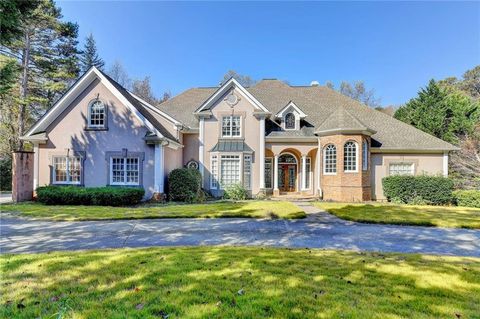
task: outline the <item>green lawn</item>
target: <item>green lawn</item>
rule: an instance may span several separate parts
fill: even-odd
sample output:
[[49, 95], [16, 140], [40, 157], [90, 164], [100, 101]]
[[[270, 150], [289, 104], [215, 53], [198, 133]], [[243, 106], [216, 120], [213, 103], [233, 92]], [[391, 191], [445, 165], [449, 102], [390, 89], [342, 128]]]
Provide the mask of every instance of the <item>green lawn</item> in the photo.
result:
[[74, 221], [87, 220], [124, 219], [169, 218], [205, 218], [228, 217], [271, 218], [282, 218], [286, 219], [303, 218], [307, 215], [302, 210], [293, 204], [288, 202], [272, 201], [242, 201], [236, 202], [227, 201], [223, 202], [218, 202], [202, 204], [179, 204], [151, 205], [147, 204], [136, 207], [115, 207], [93, 206], [49, 206], [36, 203], [14, 204], [1, 205], [1, 212], [20, 212], [20, 216], [45, 219]]
[[0, 318], [61, 318], [98, 318], [327, 318], [478, 318], [480, 311], [480, 259], [406, 254], [387, 254], [297, 249], [218, 247], [123, 249], [81, 252], [68, 252], [40, 254], [6, 255], [0, 256]]
[[462, 228], [480, 228], [480, 209], [476, 208], [438, 206], [423, 206], [403, 205], [385, 204], [377, 203], [371, 204], [349, 203], [315, 202], [314, 205], [331, 213], [343, 219], [360, 222], [371, 223], [410, 225]]

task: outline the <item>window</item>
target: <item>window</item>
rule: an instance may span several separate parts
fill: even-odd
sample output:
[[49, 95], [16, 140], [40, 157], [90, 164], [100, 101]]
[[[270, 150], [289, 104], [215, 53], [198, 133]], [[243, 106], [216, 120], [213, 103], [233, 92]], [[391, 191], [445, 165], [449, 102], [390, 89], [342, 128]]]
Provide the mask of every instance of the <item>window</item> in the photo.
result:
[[362, 169], [364, 170], [368, 170], [368, 144], [365, 140], [362, 145]]
[[273, 174], [272, 176], [273, 159], [271, 158], [265, 158], [265, 171], [264, 175], [265, 181], [265, 188], [272, 188], [272, 180]]
[[295, 164], [297, 163], [296, 159], [293, 155], [289, 154], [284, 154], [280, 156], [278, 160], [278, 163], [287, 164]]
[[227, 116], [222, 118], [222, 137], [240, 137], [241, 133], [241, 120], [240, 116]]
[[344, 144], [344, 171], [347, 172], [356, 172], [357, 170], [357, 144], [351, 141]]
[[246, 155], [244, 156], [243, 171], [243, 185], [245, 189], [250, 190], [251, 188], [251, 172], [252, 156], [250, 155]]
[[389, 168], [389, 175], [414, 175], [414, 164], [412, 163], [390, 163]]
[[324, 174], [336, 174], [337, 170], [337, 159], [336, 148], [334, 145], [330, 144], [331, 145], [327, 145], [324, 149]]
[[106, 110], [104, 105], [101, 101], [97, 100], [96, 100], [90, 104], [88, 109], [89, 117], [88, 115], [89, 120], [88, 125], [89, 128], [105, 128], [106, 126]]
[[211, 158], [211, 170], [210, 181], [211, 189], [218, 189], [218, 162], [217, 155], [212, 155]]
[[295, 115], [293, 113], [289, 113], [285, 115], [285, 129], [295, 129], [296, 126], [295, 121], [296, 123]]
[[77, 156], [54, 156], [53, 159], [53, 184], [74, 184], [78, 185], [81, 184], [81, 157]]
[[110, 157], [110, 185], [139, 185], [140, 167], [139, 162], [140, 162], [138, 157]]
[[240, 157], [237, 155], [222, 155], [221, 158], [221, 187], [227, 187], [234, 184], [240, 183]]
[[311, 177], [311, 159], [312, 158], [308, 157], [306, 159], [306, 178], [305, 187], [306, 189], [310, 189]]

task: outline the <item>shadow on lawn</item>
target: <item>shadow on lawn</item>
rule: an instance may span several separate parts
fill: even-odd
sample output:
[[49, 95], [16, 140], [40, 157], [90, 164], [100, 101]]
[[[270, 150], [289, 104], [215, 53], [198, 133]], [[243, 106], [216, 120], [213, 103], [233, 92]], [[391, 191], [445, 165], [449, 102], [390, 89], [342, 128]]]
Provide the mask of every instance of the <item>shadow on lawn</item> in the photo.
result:
[[[110, 317], [119, 315], [129, 317], [189, 318], [194, 317], [223, 318], [227, 317], [246, 318], [272, 317], [305, 318], [322, 316], [329, 317], [373, 317], [384, 318], [392, 316], [450, 318], [458, 314], [462, 317], [471, 317], [480, 312], [480, 307], [476, 301], [480, 295], [480, 265], [477, 258], [448, 258], [408, 255], [332, 251], [249, 248], [223, 248], [201, 247], [197, 248], [144, 249], [138, 250], [129, 249], [80, 253], [56, 253], [52, 254], [7, 256], [2, 257], [2, 317], [27, 318], [50, 315], [60, 310], [62, 300], [69, 300], [71, 314], [81, 317]], [[16, 307], [20, 303], [24, 305], [23, 310]]]

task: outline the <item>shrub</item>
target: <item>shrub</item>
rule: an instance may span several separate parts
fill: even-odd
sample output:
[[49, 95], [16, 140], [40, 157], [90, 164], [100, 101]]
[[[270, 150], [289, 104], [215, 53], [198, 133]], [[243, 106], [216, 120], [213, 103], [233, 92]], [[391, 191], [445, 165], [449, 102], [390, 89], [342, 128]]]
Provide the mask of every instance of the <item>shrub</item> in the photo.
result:
[[112, 206], [129, 206], [137, 204], [142, 200], [145, 192], [143, 188], [133, 187], [93, 187], [89, 188], [72, 186], [45, 186], [37, 188], [37, 199], [38, 201], [47, 205], [89, 205]]
[[0, 191], [10, 191], [12, 186], [12, 161], [11, 157], [8, 156], [1, 159], [0, 160]]
[[191, 202], [195, 202], [199, 201], [204, 197], [202, 193], [201, 185], [202, 179], [200, 172], [196, 169], [190, 168], [178, 168], [180, 169], [175, 169], [169, 174], [168, 179], [169, 199], [173, 201]]
[[419, 202], [436, 205], [448, 204], [452, 202], [453, 198], [453, 181], [448, 178], [440, 176], [431, 176], [424, 175], [420, 176], [389, 176], [382, 179], [384, 194], [389, 201], [395, 200], [404, 203], [419, 203]]
[[240, 200], [244, 200], [248, 198], [249, 196], [249, 192], [241, 184], [237, 183], [229, 186], [225, 188], [223, 196], [226, 199]]
[[455, 201], [458, 206], [473, 207], [480, 208], [480, 190], [457, 190], [453, 192], [453, 194]]

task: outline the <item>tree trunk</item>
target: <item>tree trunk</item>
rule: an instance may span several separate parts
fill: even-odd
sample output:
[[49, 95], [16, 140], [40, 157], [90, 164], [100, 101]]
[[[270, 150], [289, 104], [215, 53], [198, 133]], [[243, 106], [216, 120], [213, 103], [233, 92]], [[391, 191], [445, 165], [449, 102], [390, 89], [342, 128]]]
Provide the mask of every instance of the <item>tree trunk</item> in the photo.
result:
[[[25, 127], [25, 117], [27, 100], [28, 90], [29, 61], [30, 59], [30, 36], [28, 28], [25, 32], [25, 44], [22, 50], [22, 72], [20, 90], [20, 103], [19, 108], [18, 127], [18, 131], [19, 137], [23, 136]], [[20, 138], [19, 143], [19, 150], [22, 151], [24, 147], [23, 141]]]

